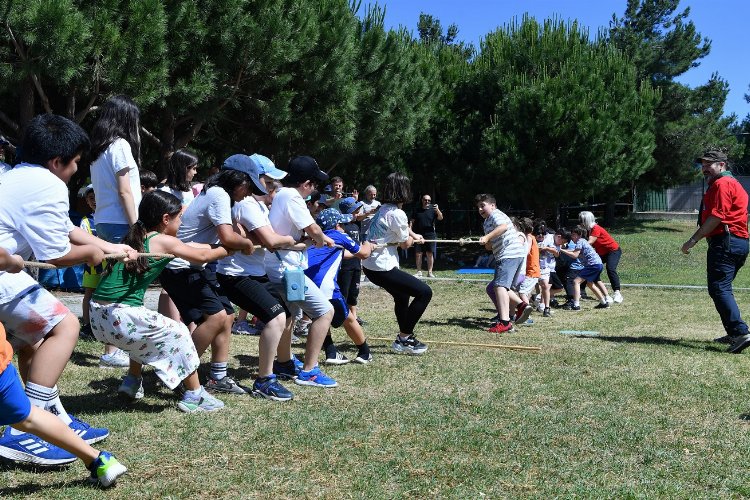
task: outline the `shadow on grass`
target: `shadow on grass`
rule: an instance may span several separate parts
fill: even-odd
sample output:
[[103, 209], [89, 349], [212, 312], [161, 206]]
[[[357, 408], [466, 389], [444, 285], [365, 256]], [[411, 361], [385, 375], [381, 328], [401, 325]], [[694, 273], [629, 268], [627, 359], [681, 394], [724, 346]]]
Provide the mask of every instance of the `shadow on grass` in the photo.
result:
[[88, 385], [94, 392], [82, 395], [68, 395], [62, 394], [61, 398], [66, 409], [70, 414], [119, 412], [128, 411], [150, 413], [160, 413], [174, 405], [177, 401], [177, 397], [162, 385], [157, 376], [150, 370], [144, 370], [143, 377], [143, 386], [146, 396], [150, 399], [156, 399], [165, 403], [152, 404], [143, 400], [131, 401], [118, 395], [117, 391], [123, 379], [115, 376], [91, 381]]
[[440, 320], [424, 320], [420, 321], [420, 324], [432, 326], [442, 326], [457, 327], [477, 330], [475, 329], [486, 330], [492, 325], [489, 317], [462, 317], [460, 318], [448, 318]]
[[[7, 498], [8, 496], [21, 494], [26, 495], [30, 495], [42, 493], [49, 493], [49, 495], [63, 488], [72, 488], [80, 486], [85, 486], [94, 487], [89, 485], [87, 480], [70, 480], [66, 481], [62, 481], [52, 484], [45, 484], [43, 485], [31, 482], [11, 487], [0, 487], [0, 498]], [[0, 471], [11, 471], [24, 470], [36, 473], [47, 473], [60, 471], [63, 467], [46, 467], [32, 466], [4, 461], [0, 463]]]
[[99, 367], [99, 357], [91, 354], [75, 351], [71, 355], [70, 362], [78, 366], [87, 367]]
[[666, 223], [669, 221], [663, 220], [644, 220], [627, 219], [618, 221], [610, 231], [614, 230], [619, 234], [635, 234], [647, 232], [658, 233], [679, 233], [684, 231], [679, 229], [665, 225], [656, 225], [660, 223]]
[[725, 352], [726, 346], [720, 345], [710, 340], [693, 340], [673, 339], [661, 337], [645, 336], [636, 337], [620, 336], [599, 336], [595, 337], [585, 337], [603, 341], [621, 343], [648, 344], [660, 346], [668, 346], [685, 347], [702, 350], [716, 352]]

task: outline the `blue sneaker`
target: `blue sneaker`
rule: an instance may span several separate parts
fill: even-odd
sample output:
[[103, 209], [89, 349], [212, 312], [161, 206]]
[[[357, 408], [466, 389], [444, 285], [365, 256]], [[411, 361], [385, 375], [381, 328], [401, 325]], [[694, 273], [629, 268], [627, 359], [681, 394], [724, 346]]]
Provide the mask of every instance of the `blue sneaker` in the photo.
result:
[[69, 425], [72, 430], [88, 444], [93, 444], [105, 440], [109, 435], [109, 431], [105, 428], [96, 428], [70, 414], [67, 415], [73, 420]]
[[291, 360], [284, 362], [274, 361], [273, 366], [273, 372], [280, 380], [291, 380], [297, 377], [301, 369], [302, 363], [293, 356]]
[[22, 433], [18, 435], [11, 435], [11, 426], [7, 426], [3, 434], [0, 438], [0, 457], [6, 458], [15, 462], [32, 464], [46, 466], [57, 466], [71, 463], [77, 460], [76, 456], [34, 435], [27, 433]]
[[338, 386], [337, 382], [333, 379], [327, 376], [320, 370], [319, 366], [315, 366], [312, 370], [308, 371], [301, 370], [295, 380], [295, 384], [302, 385], [329, 388], [333, 388]]
[[252, 395], [256, 397], [260, 397], [277, 401], [287, 401], [293, 399], [293, 395], [291, 392], [278, 382], [276, 375], [272, 375], [262, 378], [257, 378], [253, 384]]
[[303, 361], [299, 360], [293, 353], [291, 359], [293, 361], [295, 368], [297, 372], [301, 371], [303, 369], [304, 365]]
[[110, 453], [106, 451], [101, 451], [96, 459], [88, 468], [91, 473], [89, 480], [90, 483], [100, 485], [105, 488], [109, 487], [115, 484], [116, 480], [121, 476], [127, 472], [127, 468], [123, 465]]

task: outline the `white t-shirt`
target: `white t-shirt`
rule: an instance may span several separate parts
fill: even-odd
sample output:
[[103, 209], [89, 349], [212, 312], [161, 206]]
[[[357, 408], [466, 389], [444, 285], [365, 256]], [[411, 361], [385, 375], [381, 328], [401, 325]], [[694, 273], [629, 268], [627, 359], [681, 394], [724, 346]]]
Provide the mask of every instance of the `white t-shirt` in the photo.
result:
[[[376, 244], [401, 243], [408, 239], [409, 233], [408, 218], [404, 211], [392, 204], [384, 204], [377, 213], [372, 222], [366, 239]], [[374, 249], [369, 257], [362, 262], [364, 268], [375, 271], [387, 271], [399, 266], [397, 245]]]
[[[269, 220], [274, 231], [279, 234], [292, 236], [297, 241], [301, 241], [305, 228], [315, 223], [303, 199], [296, 188], [284, 187], [278, 191], [273, 200], [269, 215]], [[265, 270], [269, 280], [276, 283], [281, 282], [283, 274], [286, 269], [307, 268], [307, 251], [276, 250], [275, 252], [266, 252], [265, 261]]]
[[[40, 262], [65, 256], [71, 249], [69, 234], [75, 227], [68, 217], [69, 208], [68, 189], [65, 183], [47, 169], [38, 165], [22, 163], [0, 177], [0, 247], [12, 254], [18, 254], [26, 260], [33, 254]], [[0, 271], [0, 304], [6, 303], [38, 284], [33, 278], [24, 272], [14, 274]]]
[[364, 213], [371, 213], [361, 222], [361, 235], [362, 241], [366, 241], [366, 236], [370, 226], [376, 214], [371, 212], [382, 205], [378, 200], [374, 199], [370, 202], [365, 201], [367, 200], [362, 200], [363, 206], [361, 210], [363, 214]]
[[173, 195], [179, 199], [183, 207], [187, 207], [195, 198], [192, 189], [184, 192], [178, 191], [166, 185], [159, 188], [162, 191], [167, 192]]
[[519, 237], [519, 233], [508, 216], [499, 209], [495, 209], [484, 222], [483, 226], [485, 234], [488, 234], [497, 227], [503, 224], [507, 226], [506, 232], [491, 241], [494, 256], [496, 260], [515, 258], [523, 258], [528, 254], [522, 241]]
[[119, 138], [114, 141], [108, 147], [91, 165], [91, 178], [96, 198], [96, 207], [95, 216], [97, 223], [124, 224], [129, 224], [118, 193], [117, 173], [126, 170], [134, 202], [136, 214], [141, 200], [140, 174], [129, 144], [126, 140]]
[[[211, 244], [216, 244], [220, 242], [217, 226], [224, 224], [232, 225], [231, 206], [231, 199], [227, 192], [219, 186], [213, 186], [204, 193], [200, 194], [185, 210], [182, 216], [182, 221], [177, 233], [177, 238], [186, 243], [193, 242]], [[192, 264], [183, 259], [175, 258], [166, 267], [170, 269], [185, 269], [189, 268], [200, 269], [206, 265]]]
[[[266, 249], [256, 249], [251, 255], [246, 255], [239, 252], [218, 261], [217, 273], [233, 276], [265, 276], [265, 266], [264, 262]], [[249, 231], [253, 231], [261, 227], [270, 226], [269, 211], [265, 204], [250, 196], [249, 196], [232, 207], [232, 219], [239, 222]]]
[[543, 242], [539, 243], [540, 255], [540, 269], [543, 270], [547, 269], [553, 272], [555, 271], [556, 261], [554, 254], [546, 251], [542, 251], [543, 248], [556, 248], [554, 241], [554, 234], [549, 233], [544, 236]]

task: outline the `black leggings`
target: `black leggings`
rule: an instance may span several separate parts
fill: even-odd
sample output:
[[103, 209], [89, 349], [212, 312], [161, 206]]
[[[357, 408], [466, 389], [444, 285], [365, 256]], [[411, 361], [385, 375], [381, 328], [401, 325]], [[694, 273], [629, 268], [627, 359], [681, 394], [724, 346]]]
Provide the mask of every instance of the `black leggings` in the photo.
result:
[[622, 253], [621, 249], [619, 247], [618, 249], [602, 257], [603, 262], [606, 266], [606, 270], [611, 286], [614, 291], [618, 291], [621, 287], [620, 280], [617, 269]]
[[[364, 272], [368, 279], [374, 284], [381, 287], [394, 298], [395, 305], [394, 309], [398, 325], [401, 333], [407, 335], [413, 334], [414, 328], [431, 301], [432, 291], [428, 285], [415, 277], [396, 268], [386, 271], [375, 271], [364, 268]], [[415, 298], [409, 303], [411, 297]]]

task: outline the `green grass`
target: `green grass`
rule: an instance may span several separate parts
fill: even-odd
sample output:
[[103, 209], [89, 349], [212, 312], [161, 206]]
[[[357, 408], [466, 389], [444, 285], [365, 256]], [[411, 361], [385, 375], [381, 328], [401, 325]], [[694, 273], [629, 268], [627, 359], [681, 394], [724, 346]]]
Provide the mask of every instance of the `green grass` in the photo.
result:
[[[174, 409], [175, 399], [147, 373], [146, 398], [132, 408], [123, 407], [114, 396], [121, 373], [95, 368], [99, 345], [83, 341], [59, 384], [66, 408], [94, 424], [108, 426], [113, 434], [104, 444], [132, 470], [108, 495], [115, 498], [174, 497], [456, 497], [749, 497], [750, 475], [745, 465], [750, 458], [750, 403], [745, 392], [750, 371], [747, 355], [731, 356], [710, 339], [722, 334], [719, 319], [705, 291], [625, 288], [625, 303], [604, 311], [592, 311], [594, 303], [585, 301], [581, 313], [560, 311], [552, 318], [534, 317], [536, 324], [501, 338], [486, 332], [486, 319], [493, 314], [479, 282], [433, 282], [434, 299], [417, 330], [422, 340], [516, 344], [542, 347], [539, 353], [483, 348], [432, 345], [425, 357], [392, 355], [386, 342], [373, 342], [374, 363], [368, 366], [345, 366], [325, 369], [340, 382], [340, 388], [324, 390], [291, 386], [296, 400], [286, 404], [225, 396], [226, 410], [209, 415], [184, 416]], [[621, 268], [624, 282], [703, 284], [704, 246], [685, 258], [678, 251], [693, 226], [677, 223], [657, 222], [618, 227], [612, 232], [625, 248]], [[84, 468], [77, 464], [67, 469], [41, 473], [6, 465], [0, 468], [0, 497], [91, 498], [93, 490], [83, 485]], [[396, 330], [390, 298], [379, 289], [363, 288], [361, 309], [370, 337], [391, 337]], [[231, 373], [247, 383], [257, 366], [257, 338], [233, 337]], [[560, 330], [598, 330], [598, 338], [562, 336]], [[351, 358], [355, 353], [340, 330], [334, 336]], [[736, 293], [743, 310], [750, 293]], [[749, 282], [744, 269], [736, 282]]]

